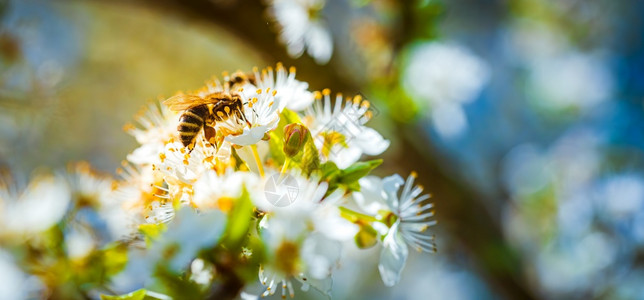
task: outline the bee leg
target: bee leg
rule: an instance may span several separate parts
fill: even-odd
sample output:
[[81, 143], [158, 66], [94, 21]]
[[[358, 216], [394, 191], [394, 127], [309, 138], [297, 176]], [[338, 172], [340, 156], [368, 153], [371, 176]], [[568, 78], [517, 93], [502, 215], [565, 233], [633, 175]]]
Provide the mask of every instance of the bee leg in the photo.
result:
[[204, 126], [204, 136], [206, 140], [207, 141], [216, 149], [217, 149], [216, 134], [216, 129], [210, 126]]
[[196, 132], [184, 131], [180, 131], [180, 136], [183, 146], [187, 148], [189, 153], [194, 149], [196, 141]]
[[194, 140], [189, 144], [185, 147], [188, 149], [188, 153], [191, 153], [194, 149], [196, 141], [196, 139]]

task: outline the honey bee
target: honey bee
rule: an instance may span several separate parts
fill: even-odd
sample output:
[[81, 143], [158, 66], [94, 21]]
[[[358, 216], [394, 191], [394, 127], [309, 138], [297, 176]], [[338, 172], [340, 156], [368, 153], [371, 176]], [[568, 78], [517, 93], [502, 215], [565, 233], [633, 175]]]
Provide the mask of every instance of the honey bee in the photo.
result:
[[224, 77], [228, 77], [225, 83], [225, 90], [230, 90], [235, 91], [242, 87], [247, 83], [254, 85], [256, 84], [255, 75], [251, 73], [245, 73], [238, 71], [229, 76]]
[[190, 151], [194, 148], [195, 141], [199, 131], [203, 129], [205, 139], [214, 146], [215, 142], [216, 132], [215, 128], [216, 122], [224, 121], [232, 117], [246, 122], [250, 127], [250, 124], [243, 111], [243, 106], [242, 97], [239, 93], [222, 91], [209, 94], [202, 97], [195, 95], [180, 94], [168, 99], [163, 102], [170, 110], [180, 112], [182, 111], [177, 128], [182, 143], [184, 147], [188, 147]]

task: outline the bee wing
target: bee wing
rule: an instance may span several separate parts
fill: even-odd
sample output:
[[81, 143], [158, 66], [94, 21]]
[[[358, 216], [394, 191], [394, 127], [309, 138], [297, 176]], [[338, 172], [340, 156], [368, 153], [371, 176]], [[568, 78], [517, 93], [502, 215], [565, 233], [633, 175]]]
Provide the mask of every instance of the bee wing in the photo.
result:
[[182, 111], [201, 104], [209, 103], [208, 101], [198, 96], [194, 95], [179, 94], [167, 99], [162, 103], [165, 105], [171, 110], [176, 111]]

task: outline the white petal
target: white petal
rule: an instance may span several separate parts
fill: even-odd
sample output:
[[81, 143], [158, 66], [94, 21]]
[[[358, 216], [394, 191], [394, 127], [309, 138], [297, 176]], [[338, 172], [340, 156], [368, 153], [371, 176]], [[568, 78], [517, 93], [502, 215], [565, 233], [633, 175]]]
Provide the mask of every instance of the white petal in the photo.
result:
[[[314, 95], [310, 92], [304, 86], [303, 90], [297, 90], [285, 91], [284, 93], [289, 95], [289, 97], [285, 97], [284, 101], [282, 101], [282, 105], [291, 110], [296, 111], [301, 111], [307, 108], [313, 103], [314, 99]], [[278, 94], [282, 92], [284, 90], [278, 90]], [[308, 86], [308, 84], [305, 85]]]
[[355, 143], [360, 147], [365, 154], [370, 155], [378, 155], [385, 151], [390, 145], [390, 141], [385, 139], [376, 130], [367, 127], [363, 127], [363, 130], [359, 136], [355, 139]]
[[256, 300], [260, 299], [260, 296], [258, 295], [253, 294], [242, 291], [240, 294], [240, 298], [243, 300]]
[[95, 243], [90, 233], [87, 229], [78, 228], [73, 230], [65, 236], [65, 240], [68, 256], [73, 259], [79, 259], [84, 257], [88, 255], [95, 247]]
[[68, 185], [60, 178], [48, 177], [34, 180], [16, 203], [13, 203], [6, 221], [7, 229], [25, 233], [33, 233], [45, 230], [52, 226], [61, 219], [66, 212], [71, 197]]
[[310, 287], [312, 287], [322, 293], [326, 296], [330, 297], [333, 283], [332, 277], [330, 276], [323, 279], [318, 279], [307, 277], [305, 281], [301, 278], [296, 278], [302, 283], [301, 287], [302, 291], [308, 291]]
[[333, 205], [317, 210], [314, 220], [316, 230], [323, 234], [330, 239], [338, 241], [347, 241], [352, 239], [359, 230], [359, 226], [341, 217], [339, 209]]
[[399, 224], [398, 222], [392, 226], [389, 234], [385, 238], [382, 252], [381, 253], [380, 262], [378, 267], [384, 284], [389, 287], [393, 286], [398, 283], [402, 271], [405, 265], [408, 254], [408, 249], [403, 239], [399, 235], [397, 229]]
[[454, 138], [458, 137], [464, 133], [468, 126], [467, 118], [465, 112], [460, 104], [450, 102], [437, 105], [432, 109], [432, 122], [436, 131], [444, 138]]
[[250, 129], [244, 127], [244, 131], [242, 134], [234, 136], [226, 136], [225, 140], [236, 145], [245, 146], [254, 144], [258, 142], [263, 138], [265, 133], [268, 131], [267, 126], [258, 126]]
[[397, 174], [394, 174], [383, 179], [383, 190], [386, 194], [386, 202], [390, 209], [394, 212], [398, 210], [398, 196], [397, 194], [399, 189], [405, 182], [401, 176]]
[[163, 143], [147, 143], [136, 149], [131, 153], [127, 155], [127, 160], [135, 164], [141, 165], [146, 164], [153, 164], [159, 162], [159, 154], [164, 151], [164, 147]]
[[8, 253], [1, 249], [0, 250], [0, 283], [0, 299], [32, 299], [43, 287], [41, 283], [23, 272], [14, 262], [13, 257]]
[[387, 208], [385, 200], [386, 196], [383, 191], [383, 186], [382, 179], [376, 176], [367, 176], [359, 180], [360, 188], [360, 192], [354, 192], [352, 195], [359, 207], [365, 212], [372, 215], [377, 214], [379, 210], [385, 209]]
[[180, 251], [173, 256], [168, 263], [173, 270], [178, 270], [187, 266], [196, 256], [198, 251], [203, 248], [212, 246], [220, 237], [224, 230], [226, 222], [226, 217], [220, 210], [212, 210], [204, 211], [198, 214], [191, 208], [182, 208], [173, 220], [168, 226], [168, 230], [152, 246], [151, 252], [163, 252], [168, 246], [176, 244], [180, 245]]
[[348, 167], [359, 160], [362, 154], [362, 150], [358, 147], [351, 147], [351, 145], [347, 148], [342, 148], [338, 145], [331, 150], [330, 160], [334, 162], [339, 168], [343, 169]]
[[326, 64], [331, 57], [333, 50], [333, 43], [332, 38], [330, 34], [327, 29], [317, 22], [313, 22], [306, 33], [305, 38], [307, 46], [307, 51], [310, 56], [319, 64]]
[[332, 270], [338, 262], [340, 258], [341, 246], [339, 242], [328, 239], [324, 235], [317, 233], [313, 233], [305, 240], [302, 246], [302, 257], [305, 262], [308, 271], [307, 272], [312, 278], [323, 279], [330, 276]]

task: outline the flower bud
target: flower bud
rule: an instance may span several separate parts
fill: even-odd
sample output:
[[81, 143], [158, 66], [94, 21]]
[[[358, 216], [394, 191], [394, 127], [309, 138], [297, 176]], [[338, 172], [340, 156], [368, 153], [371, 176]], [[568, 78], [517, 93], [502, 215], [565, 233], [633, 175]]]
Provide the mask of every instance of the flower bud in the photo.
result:
[[309, 135], [308, 130], [304, 125], [296, 123], [285, 125], [284, 130], [284, 146], [283, 148], [284, 152], [287, 157], [293, 157], [299, 153], [306, 143]]
[[378, 234], [376, 230], [371, 226], [366, 224], [361, 226], [358, 232], [354, 237], [356, 245], [361, 249], [369, 248], [373, 246], [377, 243], [378, 239]]

